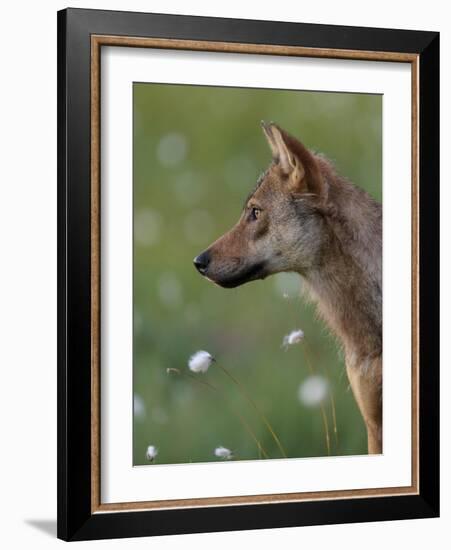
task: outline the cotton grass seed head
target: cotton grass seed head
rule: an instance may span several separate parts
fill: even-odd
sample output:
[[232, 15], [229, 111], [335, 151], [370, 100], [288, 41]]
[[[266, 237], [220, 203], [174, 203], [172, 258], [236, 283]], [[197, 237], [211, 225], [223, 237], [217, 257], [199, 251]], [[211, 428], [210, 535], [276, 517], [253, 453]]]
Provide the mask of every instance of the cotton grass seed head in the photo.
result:
[[223, 446], [218, 446], [214, 451], [215, 456], [224, 460], [228, 460], [232, 458], [233, 454], [231, 450]]
[[150, 445], [147, 447], [146, 454], [146, 459], [152, 463], [158, 454], [158, 450], [154, 445]]
[[290, 346], [299, 343], [303, 340], [304, 336], [304, 332], [300, 329], [297, 329], [292, 331], [288, 334], [284, 336], [283, 342], [282, 346], [286, 349]]
[[200, 350], [193, 354], [190, 358], [188, 362], [188, 366], [191, 371], [195, 373], [204, 373], [208, 370], [211, 365], [215, 360], [211, 354], [206, 351]]
[[329, 389], [329, 383], [327, 379], [320, 375], [311, 375], [302, 382], [298, 390], [298, 397], [300, 402], [305, 406], [312, 407], [319, 405], [327, 396]]
[[146, 407], [144, 401], [141, 396], [135, 393], [134, 395], [133, 406], [134, 417], [139, 420], [141, 420], [145, 418], [146, 414]]

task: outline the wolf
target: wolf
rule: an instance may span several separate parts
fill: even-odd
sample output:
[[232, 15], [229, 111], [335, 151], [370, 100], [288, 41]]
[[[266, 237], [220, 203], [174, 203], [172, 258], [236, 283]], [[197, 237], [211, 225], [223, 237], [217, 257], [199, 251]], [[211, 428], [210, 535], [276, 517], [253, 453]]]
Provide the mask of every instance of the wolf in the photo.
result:
[[316, 303], [318, 313], [341, 344], [350, 385], [367, 429], [368, 454], [382, 453], [382, 207], [370, 195], [337, 173], [332, 162], [323, 155], [308, 149], [301, 142], [276, 124], [262, 122], [262, 128], [272, 154], [272, 161], [246, 200], [238, 222], [228, 231], [194, 259], [194, 265], [200, 274], [224, 288], [231, 288], [281, 272], [296, 272], [302, 277], [307, 296]]

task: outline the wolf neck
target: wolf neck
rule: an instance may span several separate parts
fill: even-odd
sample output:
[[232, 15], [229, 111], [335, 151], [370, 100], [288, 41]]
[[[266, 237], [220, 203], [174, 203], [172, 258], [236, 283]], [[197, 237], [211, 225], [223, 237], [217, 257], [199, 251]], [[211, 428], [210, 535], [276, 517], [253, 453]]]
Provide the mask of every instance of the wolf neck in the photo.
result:
[[382, 217], [380, 205], [365, 193], [348, 182], [336, 179], [331, 189], [334, 214], [325, 217], [326, 242], [318, 266], [303, 275], [312, 299], [316, 302], [319, 313], [330, 328], [341, 341], [346, 355], [358, 356], [362, 361], [367, 357], [382, 355], [382, 271]]

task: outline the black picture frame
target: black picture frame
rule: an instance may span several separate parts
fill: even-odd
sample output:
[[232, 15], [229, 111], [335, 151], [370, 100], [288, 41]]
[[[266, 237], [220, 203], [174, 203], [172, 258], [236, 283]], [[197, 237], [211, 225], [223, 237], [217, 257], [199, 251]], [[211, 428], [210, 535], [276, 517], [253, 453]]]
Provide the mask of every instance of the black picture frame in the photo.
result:
[[[65, 540], [79, 540], [280, 527], [434, 517], [439, 516], [439, 33], [430, 32], [184, 16], [77, 9], [58, 11], [58, 537]], [[338, 50], [409, 53], [418, 55], [419, 67], [418, 95], [419, 103], [419, 367], [419, 494], [408, 495], [194, 508], [93, 513], [91, 505], [91, 263], [91, 116], [91, 35], [105, 35], [292, 46]]]

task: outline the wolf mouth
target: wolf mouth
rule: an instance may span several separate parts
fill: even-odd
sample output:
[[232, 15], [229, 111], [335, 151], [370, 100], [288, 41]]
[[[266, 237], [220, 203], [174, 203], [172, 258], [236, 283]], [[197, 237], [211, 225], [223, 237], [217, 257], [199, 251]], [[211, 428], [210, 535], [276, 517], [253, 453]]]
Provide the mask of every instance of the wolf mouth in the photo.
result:
[[263, 279], [266, 277], [265, 266], [265, 262], [260, 262], [251, 266], [247, 269], [241, 272], [231, 276], [222, 278], [220, 277], [217, 278], [207, 274], [207, 277], [215, 283], [224, 288], [234, 288], [244, 284], [248, 282], [253, 281], [259, 279]]

